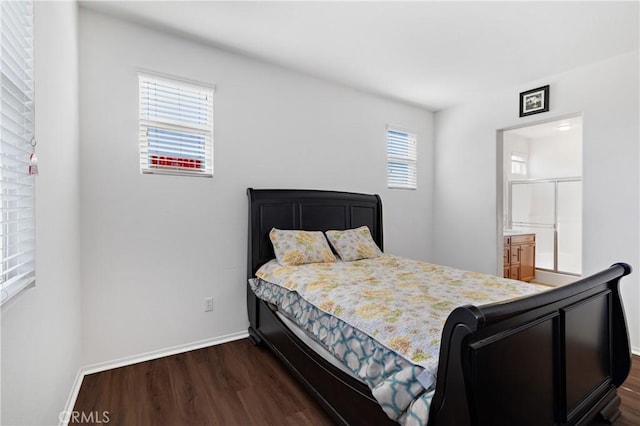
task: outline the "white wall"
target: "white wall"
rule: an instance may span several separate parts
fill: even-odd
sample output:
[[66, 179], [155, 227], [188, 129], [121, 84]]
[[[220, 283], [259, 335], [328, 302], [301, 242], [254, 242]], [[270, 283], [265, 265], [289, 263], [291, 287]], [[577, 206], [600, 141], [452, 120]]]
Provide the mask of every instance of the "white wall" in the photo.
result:
[[582, 176], [582, 131], [581, 127], [575, 126], [573, 128], [542, 137], [529, 140], [529, 178], [545, 178], [578, 177]]
[[[509, 187], [508, 182], [512, 180], [527, 179], [529, 170], [528, 164], [530, 144], [529, 143], [529, 139], [517, 134], [510, 132], [504, 132], [504, 138], [502, 159], [503, 169], [503, 183], [502, 187], [503, 195], [503, 206], [504, 228], [508, 228], [509, 219], [508, 216], [509, 198], [508, 189]], [[516, 174], [512, 173], [511, 157], [514, 154], [521, 156], [525, 158], [527, 163], [526, 175]]]
[[503, 157], [503, 170], [505, 177], [505, 183], [509, 180], [525, 179], [529, 177], [529, 166], [527, 163], [526, 175], [514, 174], [511, 171], [511, 156], [514, 154], [524, 157], [529, 162], [530, 139], [524, 137], [520, 135], [510, 132], [504, 132]]
[[[317, 188], [381, 194], [384, 206], [386, 251], [425, 259], [431, 257], [432, 165], [432, 114], [427, 111], [353, 91], [217, 49], [130, 24], [80, 8], [81, 178], [83, 313], [86, 365], [240, 332], [248, 327], [245, 304], [247, 225], [246, 187]], [[214, 113], [215, 176], [211, 179], [144, 175], [139, 174], [137, 69], [151, 70], [216, 85]], [[386, 190], [386, 123], [413, 129], [418, 135], [418, 191]], [[214, 297], [214, 312], [203, 313], [203, 297]]]
[[[622, 291], [632, 342], [636, 350], [640, 351], [639, 238], [639, 158], [639, 82], [638, 51], [519, 87], [494, 93], [486, 98], [437, 113], [435, 117], [434, 178], [434, 233], [433, 258], [435, 262], [483, 272], [497, 273], [497, 250], [486, 249], [497, 246], [496, 198], [497, 192], [496, 171], [496, 130], [583, 112], [584, 241], [583, 268], [585, 274], [590, 274], [620, 260], [630, 263], [636, 272], [622, 281]], [[523, 118], [518, 118], [518, 92], [550, 83], [550, 112]], [[460, 173], [459, 164], [465, 164], [464, 173]]]
[[35, 54], [36, 132], [40, 175], [36, 180], [36, 242], [37, 284], [8, 302], [2, 309], [2, 384], [2, 412], [0, 423], [7, 425], [27, 424], [32, 425], [57, 424], [81, 364], [81, 336], [79, 258], [78, 78], [77, 69], [77, 4], [70, 2], [36, 2], [34, 11], [35, 19]]

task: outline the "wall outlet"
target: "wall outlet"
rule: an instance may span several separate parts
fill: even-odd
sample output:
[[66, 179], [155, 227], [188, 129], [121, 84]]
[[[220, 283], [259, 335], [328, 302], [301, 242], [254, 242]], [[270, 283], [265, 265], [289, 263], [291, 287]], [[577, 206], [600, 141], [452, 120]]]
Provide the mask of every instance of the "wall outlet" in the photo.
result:
[[205, 304], [204, 311], [206, 312], [213, 311], [213, 299], [212, 297], [208, 297], [204, 299]]

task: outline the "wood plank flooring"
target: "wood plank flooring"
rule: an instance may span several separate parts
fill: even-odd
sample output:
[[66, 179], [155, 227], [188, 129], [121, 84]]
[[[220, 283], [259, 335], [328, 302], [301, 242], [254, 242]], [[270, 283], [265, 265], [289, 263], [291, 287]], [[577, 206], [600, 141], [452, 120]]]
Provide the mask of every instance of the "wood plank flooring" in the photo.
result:
[[640, 357], [634, 355], [633, 358], [631, 370], [629, 375], [625, 382], [618, 390], [618, 394], [622, 400], [621, 409], [622, 413], [620, 417], [615, 423], [616, 426], [636, 426], [640, 425]]
[[[109, 411], [109, 424], [126, 426], [161, 425], [289, 425], [293, 426], [314, 425], [333, 425], [332, 420], [287, 371], [269, 350], [253, 346], [247, 339], [214, 346], [85, 376], [74, 410], [80, 413], [102, 412]], [[80, 424], [100, 424], [87, 422]]]
[[[255, 347], [246, 339], [93, 374], [85, 377], [75, 405], [76, 418], [72, 418], [69, 424], [134, 426], [229, 425], [247, 426], [252, 425], [329, 426], [335, 423], [267, 349]], [[622, 414], [615, 426], [640, 426], [640, 357], [634, 357], [631, 375], [619, 391], [622, 402]], [[108, 422], [104, 421], [103, 412], [108, 412]]]

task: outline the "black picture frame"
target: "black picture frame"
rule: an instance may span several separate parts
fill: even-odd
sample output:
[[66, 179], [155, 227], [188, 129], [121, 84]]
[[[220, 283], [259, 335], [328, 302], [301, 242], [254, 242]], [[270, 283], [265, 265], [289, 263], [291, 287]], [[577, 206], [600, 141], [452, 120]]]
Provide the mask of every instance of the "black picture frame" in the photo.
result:
[[549, 111], [549, 84], [541, 87], [523, 92], [520, 93], [520, 103], [519, 116], [522, 117], [540, 113]]

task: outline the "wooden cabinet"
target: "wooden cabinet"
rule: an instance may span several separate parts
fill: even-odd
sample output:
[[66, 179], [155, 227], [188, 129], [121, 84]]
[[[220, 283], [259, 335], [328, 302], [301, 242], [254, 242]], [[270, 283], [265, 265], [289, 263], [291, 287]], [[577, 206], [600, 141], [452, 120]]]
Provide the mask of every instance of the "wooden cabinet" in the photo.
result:
[[504, 277], [529, 282], [535, 278], [535, 234], [519, 234], [504, 237]]

